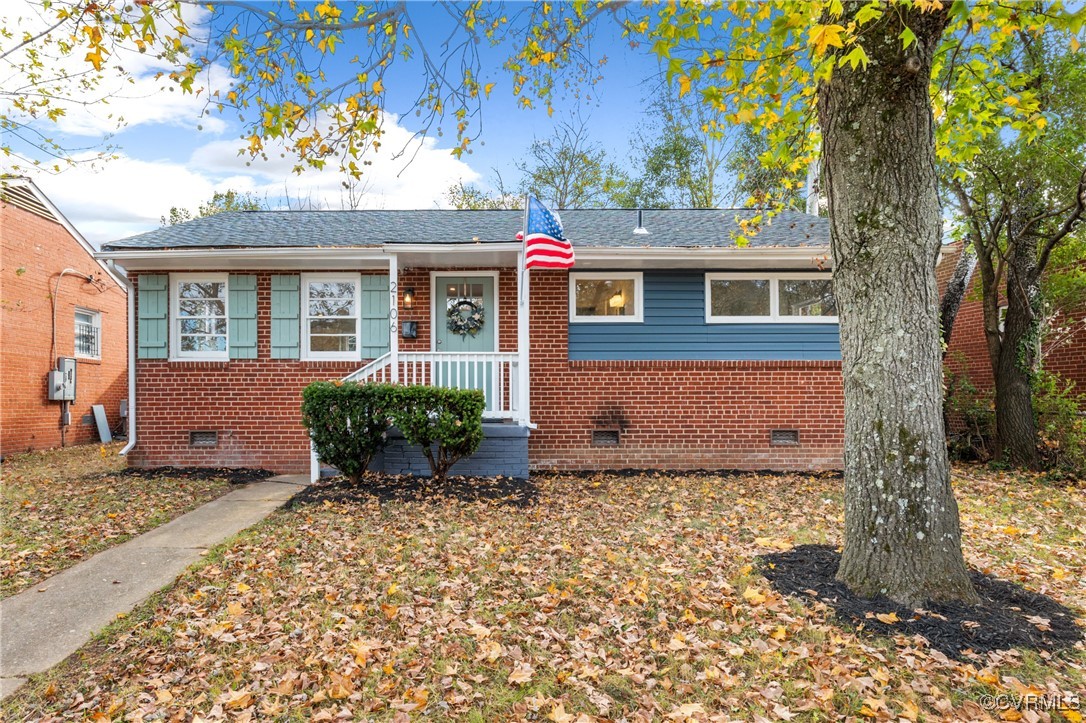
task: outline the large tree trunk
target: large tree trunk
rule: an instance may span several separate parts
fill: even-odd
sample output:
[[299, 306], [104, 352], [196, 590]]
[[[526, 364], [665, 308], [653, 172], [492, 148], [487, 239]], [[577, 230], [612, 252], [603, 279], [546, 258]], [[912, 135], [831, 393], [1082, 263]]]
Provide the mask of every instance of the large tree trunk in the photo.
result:
[[[872, 61], [866, 71], [840, 66], [818, 92], [818, 109], [823, 138], [824, 179], [828, 197], [836, 298], [840, 307], [845, 407], [845, 541], [838, 577], [860, 596], [884, 595], [911, 606], [933, 601], [977, 600], [962, 556], [958, 510], [951, 487], [942, 416], [942, 365], [935, 266], [943, 226], [934, 159], [933, 123], [928, 95], [932, 55], [946, 24], [946, 10], [925, 14], [901, 11], [901, 18], [918, 36], [918, 44], [903, 52], [900, 21], [894, 13], [864, 35], [864, 44]], [[852, 13], [862, 5], [845, 5]]]
[[1038, 338], [1040, 329], [1041, 299], [1036, 262], [1036, 243], [1027, 238], [1014, 239], [1012, 253], [1007, 268], [1007, 308], [1002, 341], [993, 371], [995, 386], [996, 433], [999, 459], [1013, 466], [1035, 469], [1039, 466], [1037, 447], [1037, 434], [1033, 410], [1032, 378], [1036, 367]]

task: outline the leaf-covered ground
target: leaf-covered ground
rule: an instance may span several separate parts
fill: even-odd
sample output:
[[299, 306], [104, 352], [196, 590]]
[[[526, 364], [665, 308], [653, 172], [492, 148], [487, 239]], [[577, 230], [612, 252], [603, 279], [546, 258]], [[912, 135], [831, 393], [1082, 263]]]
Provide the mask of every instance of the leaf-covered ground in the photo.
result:
[[125, 458], [117, 454], [122, 444], [79, 446], [7, 457], [0, 468], [3, 483], [0, 498], [0, 598], [9, 596], [29, 587], [103, 549], [162, 524], [230, 490], [228, 480], [130, 474], [125, 471]]
[[[1001, 715], [984, 706], [1020, 704], [1030, 692], [1070, 704], [1086, 690], [1084, 646], [1058, 653], [1011, 650], [959, 661], [949, 659], [916, 637], [884, 638], [841, 627], [824, 604], [780, 597], [756, 571], [757, 555], [805, 543], [838, 543], [841, 524], [840, 480], [834, 477], [740, 475], [537, 477], [530, 487], [496, 486], [476, 498], [387, 485], [370, 493], [313, 495], [222, 546], [176, 584], [53, 671], [36, 678], [3, 708], [8, 720], [94, 717], [121, 720], [615, 720], [978, 720]], [[1086, 496], [1081, 489], [967, 468], [956, 474], [971, 564], [1049, 595], [1081, 612], [1086, 590]], [[1080, 720], [1076, 711], [1009, 710], [1002, 717], [1029, 720]]]

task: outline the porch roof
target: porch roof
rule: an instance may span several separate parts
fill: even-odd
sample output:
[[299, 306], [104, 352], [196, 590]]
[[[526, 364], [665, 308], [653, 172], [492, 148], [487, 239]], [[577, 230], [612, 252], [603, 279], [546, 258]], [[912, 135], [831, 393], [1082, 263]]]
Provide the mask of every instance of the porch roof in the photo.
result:
[[[523, 211], [514, 211], [429, 210], [297, 211], [248, 211], [223, 213], [156, 230], [103, 245], [103, 251], [187, 249], [267, 249], [298, 248], [373, 249], [401, 244], [454, 246], [515, 243], [523, 222]], [[649, 209], [641, 212], [646, 234], [632, 232], [638, 224], [638, 211], [629, 209], [572, 209], [560, 211], [566, 235], [578, 249], [733, 249], [740, 229], [737, 219], [751, 219], [764, 211], [747, 209]], [[826, 248], [829, 244], [829, 220], [786, 210], [764, 224], [751, 239], [749, 248]]]

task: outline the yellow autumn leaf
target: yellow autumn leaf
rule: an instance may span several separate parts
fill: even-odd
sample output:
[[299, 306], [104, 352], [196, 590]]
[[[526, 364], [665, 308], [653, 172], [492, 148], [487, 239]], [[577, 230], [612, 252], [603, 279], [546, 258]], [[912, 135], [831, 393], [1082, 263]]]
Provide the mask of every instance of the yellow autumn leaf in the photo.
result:
[[399, 589], [399, 584], [393, 583], [386, 589], [386, 595], [390, 596], [396, 593]]
[[484, 93], [488, 98], [495, 85], [495, 83], [492, 82], [485, 85], [484, 88]]
[[885, 613], [876, 614], [876, 618], [880, 621], [886, 624], [893, 624], [899, 621], [899, 618], [895, 612], [891, 612]]
[[244, 582], [239, 582], [236, 586], [237, 592], [242, 594], [247, 592], [252, 588]]
[[757, 588], [752, 586], [745, 589], [742, 595], [745, 600], [754, 605], [758, 605], [764, 603], [768, 597]]
[[691, 84], [691, 79], [685, 75], [680, 75], [677, 80], [680, 98], [687, 94], [690, 90]]
[[826, 25], [816, 25], [809, 32], [809, 43], [814, 46], [815, 54], [819, 56], [825, 54], [828, 47], [836, 47], [841, 48], [844, 44], [840, 34], [846, 29], [842, 26], [837, 24], [830, 24]]
[[372, 85], [372, 89], [373, 93], [378, 95], [382, 93], [384, 89], [383, 83], [381, 79], [377, 79]]

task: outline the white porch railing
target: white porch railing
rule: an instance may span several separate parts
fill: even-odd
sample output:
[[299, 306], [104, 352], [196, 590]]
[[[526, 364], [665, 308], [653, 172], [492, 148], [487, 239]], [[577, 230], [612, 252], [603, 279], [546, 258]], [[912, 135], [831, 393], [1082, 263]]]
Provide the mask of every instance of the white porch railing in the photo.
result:
[[483, 390], [486, 398], [485, 417], [519, 419], [519, 354], [515, 352], [483, 353], [436, 352], [400, 352], [394, 369], [391, 353], [386, 354], [346, 377], [343, 381], [397, 383], [408, 385], [421, 385]]
[[[520, 400], [520, 355], [516, 353], [396, 352], [397, 364], [393, 365], [393, 354], [389, 352], [344, 378], [343, 381], [388, 383], [435, 386], [483, 390], [486, 401], [483, 416], [490, 419], [511, 419], [526, 424]], [[315, 482], [320, 476], [320, 461], [311, 442], [310, 479]]]

